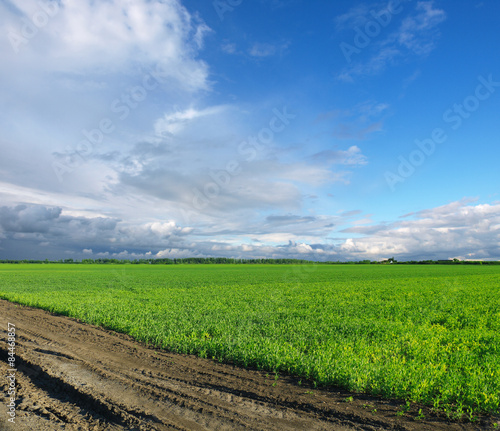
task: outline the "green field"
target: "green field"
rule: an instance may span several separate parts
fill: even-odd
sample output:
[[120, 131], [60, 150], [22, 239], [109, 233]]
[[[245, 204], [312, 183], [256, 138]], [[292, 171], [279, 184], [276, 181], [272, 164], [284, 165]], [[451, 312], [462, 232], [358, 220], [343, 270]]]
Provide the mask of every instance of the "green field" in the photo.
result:
[[340, 385], [348, 389], [429, 404], [440, 410], [456, 415], [500, 411], [500, 266], [436, 265], [59, 265], [4, 265], [0, 266], [0, 298], [49, 310], [129, 334], [138, 339], [166, 349], [304, 377], [320, 385]]

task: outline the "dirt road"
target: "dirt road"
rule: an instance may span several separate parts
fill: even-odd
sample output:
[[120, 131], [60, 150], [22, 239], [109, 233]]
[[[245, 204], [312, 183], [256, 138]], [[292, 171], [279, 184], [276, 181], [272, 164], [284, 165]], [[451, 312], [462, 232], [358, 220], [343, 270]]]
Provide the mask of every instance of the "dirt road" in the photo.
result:
[[[0, 300], [0, 429], [49, 431], [58, 430], [228, 430], [463, 430], [492, 429], [492, 418], [485, 419], [480, 425], [448, 423], [445, 419], [433, 417], [429, 410], [424, 410], [425, 420], [416, 420], [417, 408], [402, 417], [396, 415], [402, 403], [386, 401], [336, 390], [319, 390], [298, 383], [296, 378], [280, 376], [276, 382], [273, 374], [236, 367], [190, 356], [158, 351], [147, 347], [124, 335], [81, 323], [75, 320]], [[15, 377], [17, 394], [15, 424], [8, 422], [8, 394], [11, 371], [8, 360], [8, 322], [16, 326]]]

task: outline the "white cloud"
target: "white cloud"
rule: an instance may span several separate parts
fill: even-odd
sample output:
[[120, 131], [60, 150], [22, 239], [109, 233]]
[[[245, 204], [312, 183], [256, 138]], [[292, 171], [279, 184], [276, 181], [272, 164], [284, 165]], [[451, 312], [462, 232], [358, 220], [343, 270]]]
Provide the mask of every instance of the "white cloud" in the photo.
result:
[[179, 110], [172, 113], [166, 114], [155, 122], [154, 128], [157, 135], [162, 135], [166, 134], [173, 135], [177, 134], [182, 131], [194, 121], [203, 117], [212, 116], [219, 114], [225, 111], [229, 107], [220, 105], [198, 110], [192, 107], [184, 110]]
[[500, 219], [500, 203], [490, 204], [471, 205], [469, 199], [455, 202], [439, 207], [422, 211], [406, 216], [403, 220], [386, 225], [372, 226], [361, 226], [349, 228], [343, 232], [365, 235], [361, 238], [351, 238], [341, 245], [341, 250], [354, 256], [361, 258], [389, 257], [393, 255], [399, 255], [405, 258], [436, 258], [445, 259], [457, 256], [467, 256], [479, 259], [500, 259], [500, 230], [498, 226]]
[[[50, 4], [59, 4], [58, 9], [33, 37], [20, 45], [17, 55], [7, 37], [0, 38], [0, 55], [3, 61], [0, 70], [1, 113], [0, 126], [5, 132], [0, 140], [2, 150], [0, 196], [4, 204], [33, 203], [52, 205], [69, 210], [88, 211], [87, 215], [108, 214], [127, 206], [128, 197], [115, 193], [120, 184], [116, 161], [125, 156], [137, 142], [143, 142], [154, 134], [154, 119], [163, 118], [165, 112], [177, 112], [176, 106], [193, 106], [195, 100], [209, 88], [208, 67], [198, 56], [208, 29], [199, 18], [190, 14], [178, 0], [111, 0], [99, 2], [88, 0], [54, 0]], [[0, 34], [22, 34], [23, 25], [43, 10], [39, 0], [0, 2]], [[127, 159], [127, 170], [132, 173], [142, 172], [141, 159]], [[131, 90], [145, 86], [151, 86], [139, 102], [130, 99]], [[111, 122], [114, 130], [99, 137], [99, 127], [104, 118]], [[189, 117], [171, 118], [171, 127], [181, 128]], [[91, 131], [96, 141], [90, 146], [84, 142]], [[64, 165], [63, 173], [57, 176], [55, 166]], [[198, 113], [209, 117], [209, 108]], [[135, 207], [134, 212], [143, 210]]]
[[172, 259], [177, 258], [200, 257], [212, 257], [214, 254], [206, 254], [202, 252], [195, 250], [186, 249], [172, 248], [168, 248], [170, 249], [165, 249], [158, 252], [154, 255], [148, 257], [153, 258], [158, 258], [156, 259], [165, 258], [170, 258]]
[[221, 47], [222, 51], [229, 54], [234, 54], [236, 51], [236, 44], [234, 43], [224, 43]]
[[[338, 75], [339, 80], [353, 83], [356, 77], [374, 75], [382, 72], [388, 67], [408, 59], [425, 57], [435, 49], [439, 35], [439, 26], [446, 18], [445, 11], [434, 6], [434, 1], [418, 1], [412, 11], [406, 12], [406, 6], [400, 5], [403, 10], [401, 14], [393, 15], [391, 21], [400, 21], [396, 32], [389, 32], [389, 27], [381, 29], [381, 33], [372, 38], [368, 38], [369, 42], [367, 46], [362, 48], [357, 48], [354, 43], [345, 42], [353, 46], [355, 51], [350, 57], [352, 64], [342, 70]], [[366, 22], [375, 19], [368, 14], [369, 10], [382, 10], [383, 6], [377, 5], [370, 8], [357, 6], [345, 14], [337, 18], [338, 29], [343, 30], [349, 22], [352, 28], [362, 28]]]
[[289, 44], [288, 42], [283, 42], [278, 44], [268, 43], [254, 43], [250, 49], [249, 54], [253, 57], [259, 57], [261, 58], [273, 56], [279, 54], [281, 54], [288, 48]]
[[[22, 252], [29, 249], [38, 251], [38, 258], [53, 257], [61, 249], [53, 246], [65, 238], [63, 249], [83, 258], [91, 254], [97, 257], [131, 258], [160, 257], [218, 256], [252, 258], [263, 257], [281, 257], [317, 260], [380, 260], [393, 256], [400, 260], [444, 259], [457, 257], [467, 259], [500, 259], [500, 203], [474, 204], [468, 199], [404, 216], [396, 222], [374, 225], [357, 210], [334, 216], [271, 215], [266, 218], [245, 216], [242, 220], [236, 217], [222, 228], [215, 218], [206, 220], [196, 228], [181, 226], [175, 220], [150, 222], [137, 225], [110, 219], [61, 216], [60, 209], [37, 206], [0, 207], [0, 234], [2, 247]], [[342, 240], [339, 235], [354, 235]], [[81, 248], [81, 244], [87, 244], [92, 247]], [[340, 230], [345, 224], [352, 227]], [[329, 239], [332, 234], [338, 237]], [[43, 249], [37, 248], [43, 243]]]
[[168, 237], [174, 234], [178, 234], [182, 235], [189, 234], [194, 229], [187, 227], [182, 228], [177, 226], [175, 221], [169, 221], [163, 223], [159, 222], [155, 222], [146, 224], [145, 227], [155, 234], [161, 237]]
[[437, 26], [446, 19], [446, 13], [440, 9], [434, 8], [433, 1], [419, 1], [416, 6], [417, 14], [406, 18], [401, 25], [397, 37], [400, 44], [419, 55], [426, 55], [432, 51], [435, 47], [436, 35], [438, 37]]
[[[61, 0], [57, 12], [48, 18], [48, 22], [28, 41], [17, 46], [20, 56], [14, 54], [16, 45], [2, 54], [13, 60], [13, 64], [24, 65], [26, 61], [36, 61], [38, 72], [59, 72], [77, 74], [88, 73], [102, 75], [111, 73], [118, 74], [136, 73], [137, 69], [161, 65], [162, 69], [186, 89], [195, 90], [207, 87], [207, 65], [195, 58], [197, 51], [202, 47], [204, 35], [209, 31], [207, 26], [188, 13], [178, 0], [113, 0], [98, 2], [71, 0]], [[0, 23], [1, 32], [22, 37], [23, 22], [30, 20], [41, 10], [40, 2], [33, 0], [14, 1], [15, 6], [21, 11], [22, 15], [14, 13], [11, 8], [3, 8]]]
[[[447, 254], [453, 248], [453, 255], [495, 256], [499, 230], [498, 205], [471, 205], [461, 202], [421, 212], [389, 224], [374, 225], [369, 216], [356, 212], [333, 216], [317, 214], [319, 205], [327, 213], [331, 200], [312, 207], [310, 201], [348, 183], [354, 169], [369, 163], [360, 146], [294, 146], [295, 135], [301, 120], [291, 121], [267, 143], [250, 148], [250, 136], [266, 136], [269, 117], [260, 122], [275, 100], [264, 100], [260, 107], [216, 104], [222, 95], [204, 92], [211, 89], [208, 65], [199, 58], [209, 28], [177, 0], [59, 0], [59, 10], [16, 54], [6, 37], [0, 39], [0, 54], [4, 61], [0, 73], [2, 146], [0, 196], [0, 249], [17, 251], [19, 256], [34, 252], [60, 254], [67, 250], [81, 256], [191, 256], [195, 255], [290, 256], [333, 258], [364, 258], [399, 254], [407, 256]], [[365, 60], [344, 71], [346, 77], [374, 73], [403, 58], [427, 55], [433, 48], [445, 13], [428, 0], [408, 5], [406, 10], [392, 22], [393, 28], [366, 48]], [[320, 119], [332, 122], [325, 134], [338, 139], [365, 139], [382, 128], [390, 107], [386, 103], [368, 100], [350, 109], [326, 113]], [[0, 33], [20, 32], [24, 18], [31, 19], [41, 6], [38, 0], [13, 0], [0, 4]], [[284, 53], [290, 43], [250, 43], [245, 50], [228, 40], [218, 42], [223, 51], [262, 59]], [[53, 162], [76, 157], [78, 145], [92, 132], [98, 142], [60, 183], [51, 168]], [[158, 86], [146, 92], [145, 99], [128, 104], [131, 89], [144, 85], [144, 79], [160, 69], [164, 72]], [[361, 16], [369, 14], [369, 6], [351, 10], [337, 20], [339, 30], [360, 23]], [[111, 118], [116, 131], [97, 135], [102, 119]], [[193, 205], [198, 192], [205, 196], [206, 206]], [[229, 175], [227, 166], [236, 161], [238, 170]]]
[[266, 57], [274, 55], [276, 52], [276, 46], [266, 43], [255, 43], [250, 50], [250, 55], [256, 57]]
[[361, 149], [357, 146], [352, 146], [345, 150], [325, 150], [315, 154], [311, 158], [314, 160], [319, 162], [322, 161], [327, 164], [359, 165], [363, 165], [367, 164], [367, 158], [362, 154]]
[[369, 12], [373, 9], [373, 5], [362, 3], [354, 6], [350, 8], [347, 12], [336, 17], [335, 20], [337, 31], [341, 31], [347, 29], [358, 27], [366, 22]]

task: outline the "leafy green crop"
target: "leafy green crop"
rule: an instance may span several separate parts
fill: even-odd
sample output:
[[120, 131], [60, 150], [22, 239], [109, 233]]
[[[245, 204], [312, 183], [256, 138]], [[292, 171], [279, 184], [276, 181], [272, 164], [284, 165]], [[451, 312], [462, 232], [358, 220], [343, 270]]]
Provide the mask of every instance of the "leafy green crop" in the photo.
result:
[[141, 341], [173, 351], [182, 352], [277, 372], [287, 372], [313, 381], [319, 385], [341, 385], [347, 389], [430, 404], [441, 411], [464, 412], [499, 412], [500, 401], [500, 266], [386, 265], [118, 265], [5, 265], [0, 265], [0, 298], [45, 309], [129, 334]]

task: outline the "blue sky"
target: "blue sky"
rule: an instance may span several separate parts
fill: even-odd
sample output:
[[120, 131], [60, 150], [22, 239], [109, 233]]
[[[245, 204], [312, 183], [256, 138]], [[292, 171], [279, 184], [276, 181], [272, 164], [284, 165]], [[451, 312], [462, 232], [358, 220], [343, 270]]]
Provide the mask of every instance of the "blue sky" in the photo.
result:
[[407, 0], [382, 2], [274, 0], [161, 1], [5, 0], [0, 3], [0, 123], [2, 127], [0, 169], [0, 258], [116, 258], [219, 256], [248, 258], [287, 257], [317, 260], [444, 259], [500, 259], [500, 199], [498, 193], [500, 70], [496, 22], [500, 9], [498, 1]]

